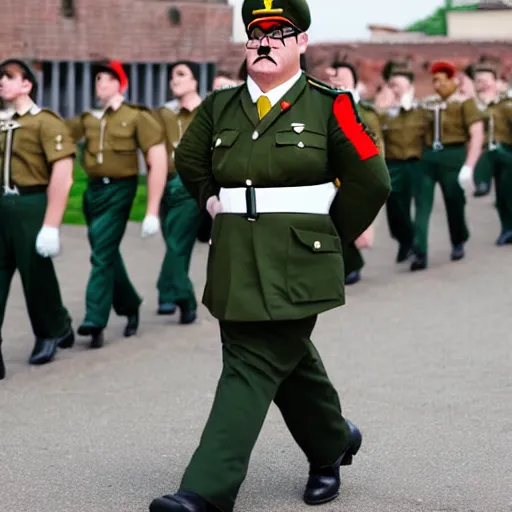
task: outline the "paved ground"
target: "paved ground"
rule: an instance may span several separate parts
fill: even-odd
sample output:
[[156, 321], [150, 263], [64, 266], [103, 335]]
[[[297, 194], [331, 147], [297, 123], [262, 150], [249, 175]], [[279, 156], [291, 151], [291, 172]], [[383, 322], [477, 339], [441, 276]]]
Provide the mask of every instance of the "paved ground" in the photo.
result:
[[[415, 276], [394, 265], [395, 245], [388, 240], [386, 225], [380, 217], [377, 245], [369, 254], [363, 282], [349, 290], [347, 307], [323, 315], [314, 335], [328, 369], [339, 390], [346, 414], [360, 425], [366, 439], [353, 467], [344, 470], [343, 497], [318, 511], [371, 512], [512, 512], [512, 294], [512, 248], [494, 248], [498, 225], [491, 199], [471, 200], [470, 217], [473, 235], [465, 262], [450, 263], [443, 206], [439, 206], [433, 219], [431, 270]], [[136, 224], [127, 234], [122, 251], [134, 281], [146, 299], [139, 337], [125, 341], [120, 335], [124, 321], [112, 316], [105, 349], [90, 352], [82, 340], [72, 351], [61, 351], [53, 365], [32, 369], [25, 362], [33, 345], [18, 281], [14, 282], [3, 335], [9, 377], [0, 384], [0, 512], [143, 512], [152, 498], [177, 487], [183, 469], [195, 447], [210, 406], [220, 365], [216, 324], [203, 309], [200, 322], [187, 328], [155, 316], [156, 297], [154, 284], [163, 254], [162, 240], [140, 241]], [[298, 512], [309, 509], [299, 501], [308, 470], [303, 457], [290, 438], [276, 409], [272, 409], [254, 452], [249, 474], [238, 501], [237, 512]], [[88, 270], [88, 249], [82, 228], [64, 228], [64, 253], [57, 261], [65, 298], [77, 325], [82, 318], [84, 289]], [[201, 244], [194, 255], [193, 274], [198, 288], [202, 288], [207, 247]]]

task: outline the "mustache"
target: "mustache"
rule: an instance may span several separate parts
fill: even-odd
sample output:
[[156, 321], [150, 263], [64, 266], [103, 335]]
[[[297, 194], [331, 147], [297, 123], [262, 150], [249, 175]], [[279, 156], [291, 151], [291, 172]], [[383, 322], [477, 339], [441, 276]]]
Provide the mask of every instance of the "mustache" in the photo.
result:
[[277, 65], [276, 61], [270, 56], [266, 55], [263, 55], [256, 58], [253, 63], [255, 64], [256, 63], [262, 60], [266, 59], [273, 63], [275, 65]]

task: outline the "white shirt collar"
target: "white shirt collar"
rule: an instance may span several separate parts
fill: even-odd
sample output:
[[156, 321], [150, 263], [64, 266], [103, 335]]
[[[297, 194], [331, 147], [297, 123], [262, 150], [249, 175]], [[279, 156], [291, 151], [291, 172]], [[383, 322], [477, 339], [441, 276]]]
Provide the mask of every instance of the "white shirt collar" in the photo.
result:
[[260, 96], [264, 95], [269, 99], [272, 107], [290, 90], [301, 77], [303, 72], [302, 70], [299, 70], [294, 76], [282, 84], [264, 94], [259, 87], [253, 79], [248, 75], [247, 82], [247, 87], [253, 103], [256, 103]]

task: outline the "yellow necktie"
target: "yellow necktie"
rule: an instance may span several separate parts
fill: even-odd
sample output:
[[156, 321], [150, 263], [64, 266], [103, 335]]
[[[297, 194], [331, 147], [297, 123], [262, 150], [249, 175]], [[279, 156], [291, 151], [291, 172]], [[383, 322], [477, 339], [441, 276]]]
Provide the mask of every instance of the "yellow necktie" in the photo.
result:
[[270, 101], [267, 96], [261, 95], [257, 101], [257, 105], [259, 117], [260, 120], [270, 111], [272, 107]]

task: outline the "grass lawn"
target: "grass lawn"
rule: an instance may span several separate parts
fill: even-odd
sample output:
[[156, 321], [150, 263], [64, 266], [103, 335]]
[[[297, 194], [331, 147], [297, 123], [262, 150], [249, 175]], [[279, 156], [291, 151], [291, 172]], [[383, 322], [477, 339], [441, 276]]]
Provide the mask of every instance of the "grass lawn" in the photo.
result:
[[[82, 210], [82, 205], [83, 195], [87, 185], [87, 177], [78, 160], [75, 161], [74, 176], [74, 183], [70, 193], [66, 212], [62, 223], [67, 224], [84, 225], [85, 221]], [[139, 176], [139, 185], [130, 216], [130, 220], [139, 222], [142, 221], [145, 213], [147, 193], [146, 184], [146, 176]]]

